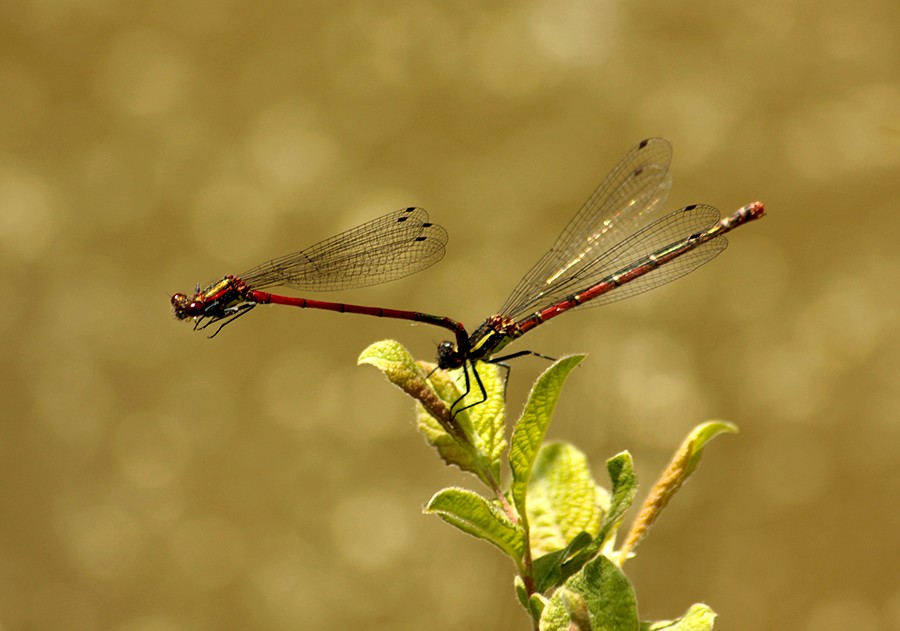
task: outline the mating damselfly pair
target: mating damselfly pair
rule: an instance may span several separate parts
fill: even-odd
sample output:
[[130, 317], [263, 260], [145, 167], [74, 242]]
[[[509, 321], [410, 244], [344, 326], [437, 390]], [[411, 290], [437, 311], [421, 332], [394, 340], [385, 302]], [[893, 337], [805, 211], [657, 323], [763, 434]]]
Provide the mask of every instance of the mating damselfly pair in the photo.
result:
[[498, 354], [510, 343], [541, 324], [569, 310], [604, 305], [661, 286], [695, 270], [727, 247], [726, 233], [765, 214], [763, 202], [751, 202], [723, 220], [715, 207], [699, 203], [659, 216], [672, 184], [669, 169], [672, 153], [671, 145], [662, 138], [649, 138], [630, 150], [594, 191], [552, 246], [522, 279], [502, 307], [470, 334], [461, 322], [448, 317], [413, 311], [314, 300], [265, 292], [276, 285], [307, 291], [327, 291], [356, 288], [388, 282], [420, 271], [441, 260], [448, 237], [446, 230], [430, 221], [422, 208], [405, 208], [353, 228], [300, 251], [270, 261], [237, 276], [229, 276], [202, 290], [199, 285], [194, 295], [174, 294], [170, 299], [176, 318], [192, 320], [197, 331], [213, 328], [212, 338], [225, 326], [261, 304], [276, 304], [422, 322], [451, 330], [455, 339], [438, 344], [438, 368], [445, 369], [464, 368], [466, 395], [470, 389], [470, 370], [484, 399], [484, 390], [474, 362], [501, 362], [531, 351]]

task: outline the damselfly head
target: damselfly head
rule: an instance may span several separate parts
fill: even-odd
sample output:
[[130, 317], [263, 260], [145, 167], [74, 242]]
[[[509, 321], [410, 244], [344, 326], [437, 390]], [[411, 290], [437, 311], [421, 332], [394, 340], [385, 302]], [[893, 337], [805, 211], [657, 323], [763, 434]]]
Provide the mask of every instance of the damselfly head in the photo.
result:
[[450, 341], [442, 341], [438, 347], [438, 367], [444, 370], [459, 368], [464, 364], [465, 358], [454, 343]]
[[174, 316], [180, 320], [187, 319], [202, 314], [202, 305], [190, 297], [184, 294], [177, 293], [172, 295], [171, 302]]

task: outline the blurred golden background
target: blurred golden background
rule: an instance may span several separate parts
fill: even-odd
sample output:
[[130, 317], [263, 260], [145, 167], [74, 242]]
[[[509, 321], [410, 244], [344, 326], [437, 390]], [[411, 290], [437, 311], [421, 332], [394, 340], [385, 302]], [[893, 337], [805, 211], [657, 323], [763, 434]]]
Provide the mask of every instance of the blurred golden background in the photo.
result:
[[[370, 342], [391, 336], [429, 360], [444, 332], [403, 322], [278, 307], [259, 308], [210, 340], [171, 318], [168, 295], [236, 273], [398, 208], [419, 204], [451, 233], [447, 255], [436, 267], [389, 285], [314, 297], [446, 314], [474, 327], [497, 308], [617, 160], [642, 137], [665, 136], [675, 147], [671, 209], [702, 201], [728, 212], [759, 198], [769, 216], [730, 235], [731, 247], [711, 264], [672, 285], [613, 306], [567, 314], [514, 345], [548, 354], [591, 353], [567, 384], [549, 434], [585, 449], [605, 483], [604, 459], [627, 447], [637, 460], [644, 491], [690, 427], [709, 418], [732, 419], [743, 433], [715, 441], [698, 472], [627, 566], [645, 619], [676, 617], [697, 600], [711, 604], [723, 629], [900, 629], [900, 403], [898, 325], [900, 166], [900, 5], [894, 0], [663, 3], [574, 0], [514, 2], [197, 2], [117, 3], [106, 0], [13, 0], [0, 17], [0, 250], [4, 282], [2, 513], [0, 524], [0, 629], [142, 631], [261, 629], [526, 629], [529, 621], [515, 603], [511, 565], [492, 549], [419, 512], [434, 491], [453, 484], [477, 488], [474, 478], [446, 469], [414, 431], [411, 402], [355, 357]], [[546, 361], [516, 360], [509, 385], [512, 418]]]

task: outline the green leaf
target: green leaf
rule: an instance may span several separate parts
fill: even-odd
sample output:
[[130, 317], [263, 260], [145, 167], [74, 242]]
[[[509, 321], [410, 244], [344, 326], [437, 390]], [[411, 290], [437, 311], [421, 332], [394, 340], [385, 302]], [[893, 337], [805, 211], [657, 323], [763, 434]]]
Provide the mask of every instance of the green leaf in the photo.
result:
[[[449, 428], [433, 414], [420, 401], [417, 407], [417, 427], [431, 446], [436, 449], [447, 464], [455, 465], [466, 471], [478, 474], [479, 470], [477, 450], [470, 438], [472, 431], [469, 415], [459, 415], [454, 419], [455, 425]], [[446, 372], [437, 371], [426, 380], [446, 408], [449, 416], [449, 406], [459, 395], [455, 383]], [[465, 436], [465, 440], [458, 439], [457, 432]]]
[[514, 582], [518, 601], [522, 606], [531, 616], [533, 620], [539, 620], [542, 612], [549, 600], [538, 593], [534, 593], [529, 596], [527, 587], [520, 575], [515, 575]]
[[[485, 401], [463, 411], [460, 415], [467, 415], [472, 429], [471, 437], [480, 455], [489, 466], [494, 479], [499, 481], [503, 455], [507, 447], [506, 434], [506, 411], [505, 398], [506, 376], [503, 368], [497, 365], [479, 362], [477, 368], [487, 397]], [[476, 383], [472, 383], [470, 393], [466, 401], [474, 397], [477, 402], [481, 396]]]
[[523, 556], [525, 539], [523, 530], [513, 523], [498, 505], [471, 491], [459, 488], [446, 488], [435, 494], [426, 506], [424, 512], [434, 514], [465, 532], [495, 545], [514, 560], [518, 564]]
[[584, 628], [583, 616], [586, 611], [589, 628], [593, 631], [639, 631], [636, 597], [631, 584], [618, 567], [601, 554], [588, 563], [577, 573], [568, 579], [563, 586], [555, 591], [541, 617], [539, 627], [541, 631], [566, 631], [573, 622], [576, 628]]
[[591, 475], [586, 456], [571, 444], [559, 442], [545, 444], [540, 449], [534, 463], [528, 486], [527, 514], [532, 555], [535, 558], [566, 547], [579, 533], [586, 532], [592, 538], [598, 534], [601, 514], [598, 488]]
[[517, 574], [514, 578], [514, 586], [517, 598], [520, 604], [524, 609], [529, 610], [529, 597], [527, 588], [521, 576]]
[[637, 492], [637, 481], [632, 458], [628, 451], [623, 451], [607, 460], [607, 470], [612, 483], [612, 495], [609, 509], [604, 517], [598, 538], [601, 546], [618, 527], [624, 514], [631, 507]]
[[[459, 412], [453, 420], [466, 437], [466, 442], [462, 443], [422, 405], [417, 408], [418, 429], [447, 463], [458, 466], [463, 470], [474, 473], [488, 486], [493, 488], [499, 479], [503, 453], [506, 449], [505, 428], [504, 380], [500, 374], [501, 367], [480, 363], [479, 374], [487, 394], [487, 401]], [[463, 394], [463, 370], [451, 372], [437, 370], [427, 380], [438, 396], [449, 407]], [[472, 382], [472, 388], [478, 387]]]
[[549, 601], [549, 600], [540, 594], [536, 593], [531, 595], [528, 602], [528, 608], [533, 620], [539, 620]]
[[568, 627], [569, 631], [593, 631], [586, 601], [581, 594], [566, 590], [562, 590], [561, 595], [561, 599], [569, 619], [569, 623]]
[[539, 377], [532, 389], [522, 415], [516, 424], [512, 436], [512, 441], [509, 458], [513, 478], [511, 491], [514, 504], [520, 515], [525, 515], [525, 497], [532, 468], [538, 449], [544, 438], [562, 386], [570, 371], [584, 359], [585, 355], [575, 355], [558, 360]]
[[488, 486], [495, 488], [500, 475], [502, 455], [506, 447], [505, 432], [504, 380], [498, 375], [499, 367], [482, 363], [480, 372], [487, 395], [487, 401], [451, 417], [450, 406], [463, 394], [460, 384], [463, 374], [460, 370], [454, 375], [445, 371], [435, 371], [434, 366], [416, 362], [403, 346], [391, 339], [370, 345], [359, 357], [358, 363], [373, 365], [384, 373], [388, 379], [418, 401], [417, 412], [419, 430], [447, 463], [476, 474]]
[[680, 618], [673, 621], [642, 622], [640, 627], [641, 631], [712, 631], [716, 615], [714, 611], [703, 603], [694, 605]]
[[624, 451], [607, 460], [607, 469], [612, 482], [612, 497], [608, 501], [608, 507], [603, 517], [599, 532], [591, 543], [562, 560], [557, 579], [561, 581], [579, 571], [587, 562], [598, 554], [606, 543], [615, 535], [624, 514], [631, 505], [636, 494], [637, 488], [637, 482], [630, 452]]
[[[535, 584], [535, 589], [539, 592], [544, 592], [557, 586], [564, 580], [580, 569], [583, 565], [593, 554], [585, 556], [580, 553], [591, 545], [593, 538], [586, 532], [580, 532], [565, 548], [547, 554], [533, 560], [533, 572]], [[571, 560], [574, 555], [578, 555], [578, 559], [584, 557], [582, 562], [576, 566]]]
[[738, 427], [732, 423], [725, 421], [709, 421], [694, 428], [681, 445], [681, 450], [685, 451], [689, 454], [682, 478], [685, 480], [692, 474], [699, 464], [700, 458], [707, 443], [717, 436], [724, 433], [738, 433]]
[[663, 473], [654, 485], [644, 503], [620, 551], [620, 562], [624, 562], [634, 548], [644, 537], [650, 528], [675, 494], [696, 469], [704, 448], [712, 438], [723, 433], [734, 433], [738, 430], [733, 424], [719, 421], [702, 423], [694, 428], [682, 443]]
[[371, 365], [379, 369], [390, 381], [419, 402], [436, 420], [438, 426], [464, 446], [469, 442], [462, 428], [450, 418], [449, 408], [438, 395], [433, 386], [427, 380], [421, 366], [415, 361], [405, 347], [393, 340], [384, 340], [370, 345], [359, 356], [358, 363]]
[[424, 385], [424, 378], [415, 361], [405, 347], [393, 340], [384, 340], [371, 344], [358, 356], [358, 365], [367, 364], [374, 366], [383, 372], [391, 382], [408, 392], [410, 387], [415, 387], [420, 382]]

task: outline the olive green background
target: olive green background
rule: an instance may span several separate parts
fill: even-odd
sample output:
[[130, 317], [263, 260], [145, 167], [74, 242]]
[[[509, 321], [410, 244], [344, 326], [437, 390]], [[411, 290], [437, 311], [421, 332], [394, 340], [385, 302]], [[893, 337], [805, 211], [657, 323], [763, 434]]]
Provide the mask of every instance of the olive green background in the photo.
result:
[[[445, 468], [414, 431], [411, 402], [355, 357], [370, 342], [391, 336], [428, 359], [445, 332], [402, 322], [277, 307], [259, 308], [211, 341], [170, 317], [169, 298], [404, 206], [422, 205], [452, 236], [442, 263], [390, 285], [316, 297], [447, 314], [473, 327], [498, 307], [614, 163], [644, 136], [667, 136], [675, 147], [671, 209], [700, 201], [729, 212], [760, 198], [769, 215], [730, 234], [731, 247], [710, 265], [670, 286], [612, 306], [566, 314], [514, 345], [548, 354], [591, 353], [567, 384], [549, 434], [585, 449], [604, 483], [604, 459], [627, 447], [634, 455], [645, 490], [687, 430], [708, 418], [732, 419], [743, 433], [716, 439], [698, 472], [627, 565], [645, 619], [674, 617], [699, 600], [718, 610], [720, 629], [900, 629], [900, 401], [898, 329], [900, 166], [900, 5], [894, 0], [641, 2], [574, 0], [514, 2], [113, 2], [109, 0], [12, 0], [0, 16], [0, 261], [3, 291], [2, 434], [0, 441], [0, 629], [172, 631], [251, 629], [527, 629], [528, 621], [514, 600], [511, 565], [491, 548], [420, 512], [430, 495], [447, 484], [477, 488], [475, 478]], [[546, 361], [516, 360], [509, 382], [512, 417]]]

